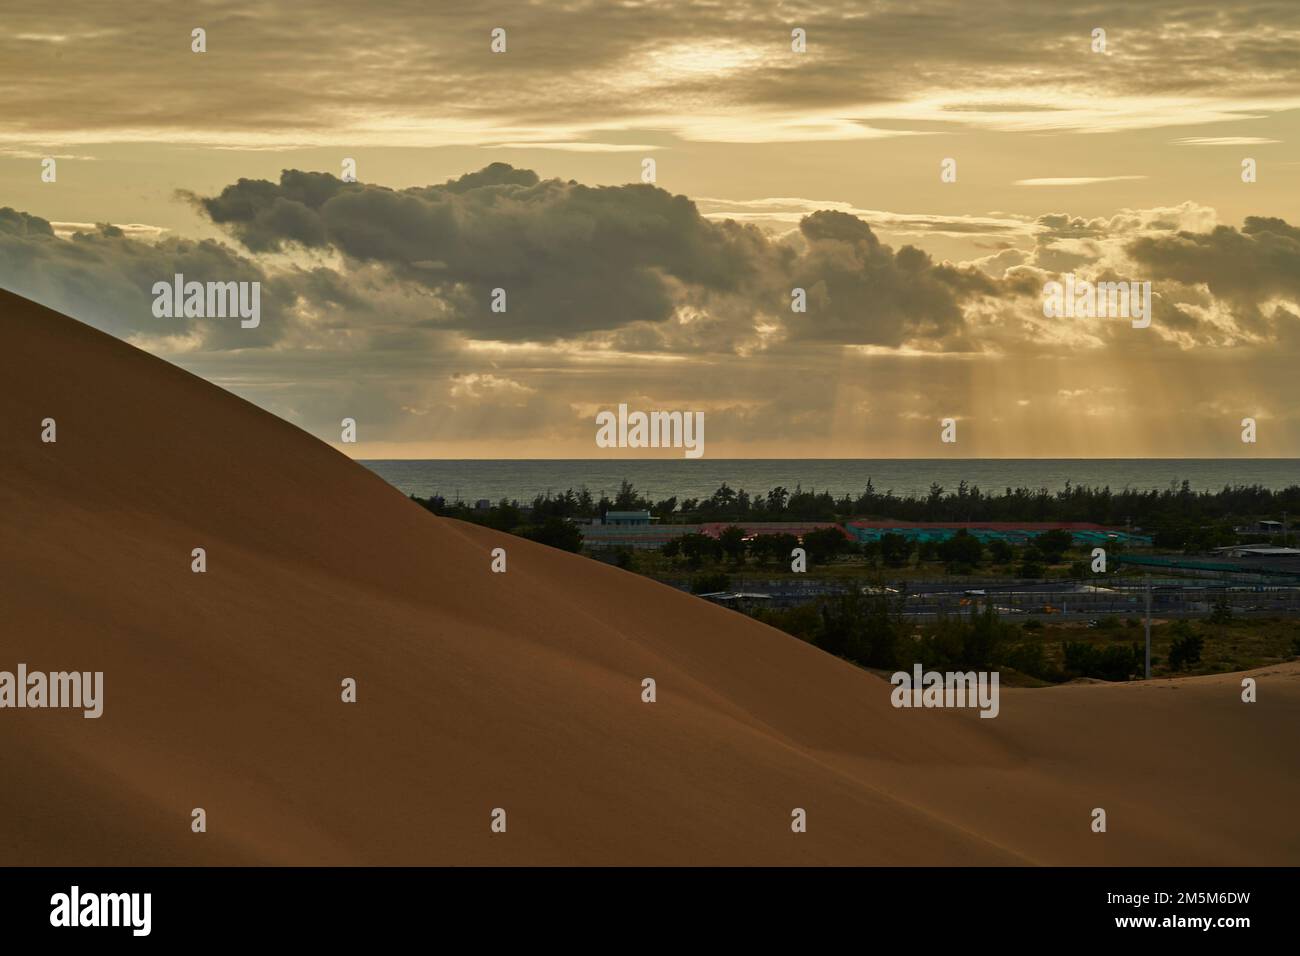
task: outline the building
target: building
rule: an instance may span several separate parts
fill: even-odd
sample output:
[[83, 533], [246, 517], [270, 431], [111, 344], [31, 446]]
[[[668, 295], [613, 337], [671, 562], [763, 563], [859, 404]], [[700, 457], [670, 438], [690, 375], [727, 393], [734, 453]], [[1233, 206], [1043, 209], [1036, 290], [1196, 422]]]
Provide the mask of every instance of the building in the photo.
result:
[[747, 541], [763, 535], [791, 534], [801, 541], [809, 532], [830, 528], [837, 530], [849, 540], [854, 540], [852, 535], [842, 526], [832, 522], [762, 522], [725, 521], [721, 522], [708, 522], [698, 526], [698, 532], [717, 539], [727, 527], [737, 526], [741, 528]]
[[1300, 584], [1300, 549], [1245, 545], [1219, 549], [1210, 555], [1142, 555], [1123, 553], [1114, 556], [1117, 564], [1140, 567], [1144, 570], [1162, 570], [1240, 582], [1266, 582], [1284, 584]]
[[1241, 536], [1258, 537], [1268, 537], [1284, 535], [1287, 529], [1282, 521], [1266, 520], [1260, 520], [1234, 529], [1235, 533]]
[[772, 599], [770, 594], [754, 592], [714, 592], [698, 595], [701, 598], [724, 606], [743, 611], [751, 611], [757, 608], [769, 606]]
[[[582, 528], [585, 546], [595, 548], [625, 547], [640, 550], [658, 549], [668, 542], [688, 534], [705, 534], [717, 539], [724, 529], [734, 524], [742, 528], [747, 541], [764, 534], [792, 534], [801, 540], [808, 532], [824, 528], [835, 528], [852, 541], [850, 533], [838, 525], [828, 522], [713, 522], [702, 524], [661, 524], [653, 521], [648, 512], [608, 512], [603, 524], [594, 523], [590, 526]], [[628, 515], [635, 516], [630, 520], [624, 519]]]
[[1238, 545], [1214, 549], [1215, 553], [1225, 557], [1240, 559], [1273, 559], [1300, 560], [1300, 549], [1263, 545]]
[[1133, 546], [1151, 546], [1151, 537], [1131, 533], [1123, 529], [1082, 522], [913, 522], [885, 519], [880, 520], [861, 519], [848, 522], [846, 529], [859, 542], [877, 541], [886, 534], [894, 534], [917, 542], [946, 540], [962, 529], [985, 544], [998, 539], [1013, 544], [1027, 544], [1040, 534], [1054, 530], [1069, 531], [1077, 545], [1104, 546], [1108, 543], [1115, 542]]
[[607, 511], [604, 517], [604, 524], [608, 526], [627, 527], [649, 526], [653, 520], [650, 511]]

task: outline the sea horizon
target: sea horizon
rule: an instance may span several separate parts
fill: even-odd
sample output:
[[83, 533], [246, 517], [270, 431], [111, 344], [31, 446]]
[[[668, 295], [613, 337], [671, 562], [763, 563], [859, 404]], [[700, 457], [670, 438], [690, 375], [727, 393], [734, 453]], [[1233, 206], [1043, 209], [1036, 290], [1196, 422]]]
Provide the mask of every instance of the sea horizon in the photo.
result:
[[360, 459], [356, 460], [402, 491], [422, 497], [441, 495], [449, 500], [505, 499], [526, 502], [542, 493], [562, 494], [569, 488], [613, 495], [625, 479], [647, 497], [707, 498], [724, 482], [734, 489], [762, 493], [779, 486], [829, 492], [836, 496], [860, 493], [869, 480], [877, 491], [905, 496], [926, 493], [934, 482], [951, 491], [961, 483], [991, 491], [1022, 487], [1058, 491], [1067, 486], [1160, 489], [1187, 481], [1194, 491], [1217, 490], [1225, 486], [1259, 485], [1276, 491], [1300, 483], [1300, 458], [956, 458], [946, 459], [894, 458], [849, 459], [835, 458], [713, 458], [709, 459], [621, 458], [617, 459]]

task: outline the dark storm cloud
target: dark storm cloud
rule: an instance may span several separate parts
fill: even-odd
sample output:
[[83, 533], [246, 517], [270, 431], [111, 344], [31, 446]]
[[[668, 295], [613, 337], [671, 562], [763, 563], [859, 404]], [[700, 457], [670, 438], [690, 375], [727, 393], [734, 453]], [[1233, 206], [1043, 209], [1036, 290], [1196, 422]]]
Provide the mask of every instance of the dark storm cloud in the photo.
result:
[[[867, 222], [843, 212], [822, 211], [803, 218], [797, 245], [776, 239], [755, 227], [705, 219], [690, 200], [649, 185], [593, 187], [556, 179], [541, 181], [534, 173], [498, 163], [444, 184], [400, 190], [338, 180], [327, 174], [284, 171], [278, 184], [243, 179], [213, 197], [196, 200], [212, 219], [254, 252], [331, 246], [356, 263], [383, 263], [400, 279], [425, 286], [450, 307], [444, 325], [480, 339], [548, 341], [674, 319], [682, 307], [735, 317], [715, 339], [743, 333], [759, 314], [789, 313], [792, 288], [806, 288], [810, 308], [785, 320], [791, 337], [827, 342], [898, 345], [918, 337], [940, 341], [961, 331], [961, 297], [995, 292], [994, 282], [975, 271], [936, 265], [926, 253], [908, 245], [895, 252], [880, 242]], [[492, 289], [506, 290], [506, 312], [491, 312]], [[644, 331], [630, 340], [652, 345], [657, 336]]]
[[939, 342], [960, 333], [964, 324], [960, 300], [965, 294], [992, 293], [995, 288], [993, 281], [974, 271], [935, 265], [928, 254], [912, 246], [904, 246], [896, 253], [880, 242], [866, 222], [843, 212], [821, 211], [802, 219], [800, 231], [807, 244], [806, 252], [791, 264], [792, 282], [808, 291], [808, 310], [787, 319], [792, 338], [851, 344], [898, 346], [918, 337]]
[[6, 207], [0, 210], [0, 241], [7, 237], [43, 237], [54, 238], [54, 232], [49, 221]]
[[[0, 275], [10, 288], [125, 337], [186, 339], [184, 349], [318, 348], [365, 356], [464, 354], [478, 342], [534, 343], [679, 357], [797, 353], [846, 345], [947, 352], [1016, 352], [1055, 347], [1057, 326], [1041, 320], [1042, 283], [1068, 270], [1117, 281], [1154, 279], [1157, 309], [1167, 317], [1143, 348], [1264, 342], [1289, 330], [1274, 300], [1300, 297], [1300, 231], [1279, 218], [1249, 217], [1241, 228], [1179, 225], [1213, 222], [1213, 210], [1190, 203], [1089, 219], [1054, 212], [1036, 218], [1035, 247], [956, 267], [910, 245], [891, 247], [859, 216], [836, 210], [812, 212], [787, 236], [701, 215], [692, 201], [650, 185], [590, 187], [497, 163], [440, 184], [397, 190], [299, 170], [284, 171], [278, 182], [241, 179], [212, 196], [189, 198], [245, 247], [246, 254], [216, 241], [144, 241], [108, 226], [61, 238], [44, 218], [0, 209]], [[259, 329], [241, 329], [236, 321], [153, 318], [151, 288], [180, 271], [189, 281], [261, 281], [263, 318]], [[507, 312], [491, 312], [492, 290], [505, 289]], [[806, 290], [806, 312], [791, 309], [794, 289]], [[1099, 345], [1112, 346], [1110, 326], [1096, 332]]]
[[[393, 282], [390, 274], [362, 268], [345, 275], [324, 266], [279, 265], [275, 270], [219, 241], [170, 238], [146, 242], [106, 223], [59, 238], [47, 219], [0, 207], [0, 286], [122, 338], [150, 341], [171, 340], [180, 351], [259, 349], [327, 342], [333, 333], [345, 334], [353, 347], [382, 348], [396, 336], [427, 351], [439, 333], [419, 326], [438, 312], [436, 307]], [[177, 273], [187, 282], [260, 282], [260, 322], [256, 327], [242, 328], [239, 317], [156, 317], [153, 312], [155, 282], [172, 283]]]
[[[481, 338], [547, 341], [636, 322], [665, 320], [677, 303], [673, 287], [730, 291], [751, 278], [767, 242], [757, 229], [705, 220], [688, 199], [645, 185], [594, 188], [559, 180], [540, 181], [534, 173], [498, 163], [444, 184], [403, 190], [341, 181], [325, 174], [284, 171], [279, 183], [244, 180], [199, 203], [217, 224], [225, 226], [253, 252], [275, 251], [293, 243], [307, 248], [332, 247], [358, 263], [383, 263], [399, 278], [435, 291], [453, 308], [445, 324]], [[492, 312], [493, 289], [506, 292], [506, 312]]]
[[1207, 233], [1179, 232], [1173, 235], [1140, 237], [1127, 246], [1127, 251], [1137, 263], [1150, 270], [1153, 279], [1170, 279], [1189, 284], [1205, 284], [1214, 296], [1241, 305], [1251, 306], [1277, 296], [1300, 297], [1300, 230], [1278, 218], [1252, 217], [1245, 218], [1241, 229], [1221, 225]]
[[[56, 238], [48, 221], [6, 208], [0, 210], [0, 277], [7, 289], [120, 336], [184, 336], [198, 331], [209, 349], [269, 346], [285, 333], [289, 310], [298, 295], [294, 276], [269, 277], [260, 266], [219, 242], [166, 239], [154, 244], [127, 237], [121, 229], [108, 225], [64, 239]], [[153, 315], [153, 285], [161, 281], [171, 283], [178, 272], [188, 281], [261, 282], [261, 322], [256, 328], [241, 328], [239, 318], [158, 318]]]

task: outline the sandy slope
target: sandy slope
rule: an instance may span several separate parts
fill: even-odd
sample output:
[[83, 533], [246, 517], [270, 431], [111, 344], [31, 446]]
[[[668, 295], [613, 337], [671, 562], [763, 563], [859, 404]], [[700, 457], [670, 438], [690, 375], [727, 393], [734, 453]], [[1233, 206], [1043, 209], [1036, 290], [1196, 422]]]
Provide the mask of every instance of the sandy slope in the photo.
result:
[[[0, 292], [0, 608], [0, 669], [104, 670], [106, 714], [96, 722], [69, 711], [0, 710], [0, 863], [1249, 863], [1300, 862], [1300, 665], [1262, 670], [1259, 704], [1240, 704], [1237, 676], [1131, 686], [1079, 686], [1003, 693], [1001, 716], [892, 709], [886, 682], [746, 618], [610, 567], [427, 514], [369, 472], [299, 430], [172, 366], [64, 317]], [[1109, 833], [1090, 833], [1089, 811], [1099, 805], [1109, 812]], [[509, 572], [490, 573], [489, 549], [508, 548]], [[340, 703], [340, 679], [358, 679], [359, 703]], [[209, 573], [190, 573], [190, 550], [207, 548]], [[491, 808], [508, 810], [508, 833], [489, 833]], [[657, 678], [659, 702], [640, 703], [641, 678]], [[808, 833], [790, 833], [791, 808], [808, 809]], [[191, 808], [207, 809], [209, 832], [190, 833]], [[40, 443], [40, 420], [57, 419], [58, 443]]]

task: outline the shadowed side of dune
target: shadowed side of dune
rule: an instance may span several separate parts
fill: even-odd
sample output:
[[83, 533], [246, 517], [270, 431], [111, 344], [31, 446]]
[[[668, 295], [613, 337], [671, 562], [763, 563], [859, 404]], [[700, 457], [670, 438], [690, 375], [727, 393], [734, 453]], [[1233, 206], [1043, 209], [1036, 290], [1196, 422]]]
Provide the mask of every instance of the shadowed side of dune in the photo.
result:
[[[1230, 680], [1006, 693], [997, 721], [965, 713], [894, 710], [886, 682], [751, 620], [611, 567], [426, 513], [374, 475], [300, 430], [169, 364], [8, 293], [0, 294], [1, 369], [0, 578], [5, 611], [0, 667], [105, 672], [104, 717], [89, 721], [72, 711], [0, 710], [0, 861], [15, 863], [780, 863], [1253, 862], [1241, 849], [1286, 826], [1296, 801], [1300, 681], [1294, 666], [1275, 669], [1255, 710], [1236, 703]], [[1106, 800], [1120, 810], [1109, 834], [1091, 834], [1088, 813]], [[1294, 835], [1259, 851], [1263, 861], [1300, 859]], [[508, 572], [491, 572], [490, 551], [506, 548]], [[340, 681], [356, 678], [358, 702], [341, 702]], [[207, 811], [207, 833], [190, 832], [191, 809]], [[190, 571], [194, 547], [207, 550], [207, 573]], [[807, 833], [791, 832], [792, 809], [807, 810]], [[57, 443], [39, 440], [44, 418], [57, 420]], [[492, 809], [506, 810], [507, 832], [490, 832]], [[1232, 781], [1245, 773], [1260, 785], [1243, 797]], [[643, 678], [657, 681], [657, 702], [641, 702]], [[1197, 741], [1181, 757], [1168, 734]]]

